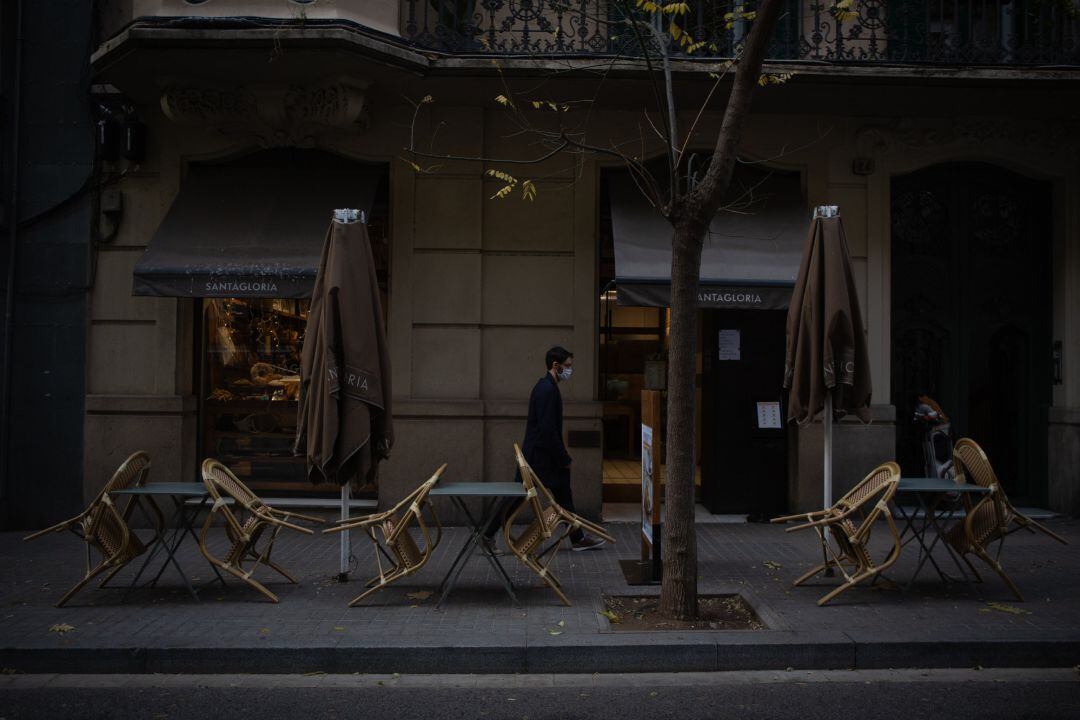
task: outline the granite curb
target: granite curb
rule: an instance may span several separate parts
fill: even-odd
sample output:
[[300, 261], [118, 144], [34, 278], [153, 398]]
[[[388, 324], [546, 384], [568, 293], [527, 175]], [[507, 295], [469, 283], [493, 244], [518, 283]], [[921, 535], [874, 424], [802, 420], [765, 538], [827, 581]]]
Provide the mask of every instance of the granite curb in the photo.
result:
[[655, 637], [656, 633], [626, 633], [582, 643], [559, 643], [556, 638], [534, 638], [512, 645], [421, 645], [386, 647], [351, 645], [295, 647], [23, 648], [0, 648], [0, 666], [8, 673], [119, 674], [165, 673], [170, 674], [233, 673], [244, 674], [379, 673], [445, 674], [694, 672], [772, 670], [814, 670], [912, 668], [1072, 667], [1080, 663], [1080, 638], [1036, 640], [900, 641], [858, 640], [839, 632], [769, 631], [718, 637], [713, 633], [671, 633], [678, 637]]

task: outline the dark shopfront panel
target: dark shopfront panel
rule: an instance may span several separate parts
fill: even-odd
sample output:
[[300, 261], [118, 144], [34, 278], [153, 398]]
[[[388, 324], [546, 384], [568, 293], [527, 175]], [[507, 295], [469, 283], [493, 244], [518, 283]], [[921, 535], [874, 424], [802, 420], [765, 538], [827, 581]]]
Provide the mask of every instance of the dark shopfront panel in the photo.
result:
[[[698, 454], [700, 461], [700, 499], [712, 513], [764, 516], [786, 511], [788, 432], [783, 419], [783, 369], [785, 346], [786, 312], [809, 226], [805, 194], [800, 173], [771, 170], [760, 165], [739, 163], [722, 211], [713, 219], [702, 255], [699, 295], [701, 318], [699, 325]], [[620, 307], [648, 312], [668, 304], [672, 228], [645, 201], [624, 173], [606, 172], [601, 193], [601, 223], [600, 272], [602, 310], [611, 310], [610, 295], [616, 295]], [[601, 379], [612, 377], [609, 368], [631, 373], [635, 368], [614, 367], [614, 353], [601, 353]], [[656, 357], [650, 353], [639, 360], [638, 374], [645, 372], [645, 361]], [[734, 358], [730, 340], [737, 337], [738, 355]], [[662, 352], [664, 345], [656, 343], [647, 346]], [[610, 247], [603, 241], [610, 226]]]
[[355, 207], [365, 211], [385, 311], [388, 306], [388, 183], [385, 166], [364, 164], [313, 151], [269, 151], [223, 165], [203, 165], [190, 168], [176, 200], [135, 271], [135, 294], [194, 298], [196, 331], [194, 348], [198, 402], [197, 468], [206, 456], [221, 460], [254, 489], [284, 494], [338, 489], [309, 485], [303, 459], [292, 456], [298, 410], [299, 368], [310, 296], [327, 228], [334, 208]]
[[785, 346], [786, 310], [703, 310], [702, 405], [702, 501], [711, 512], [718, 514], [749, 514], [753, 520], [783, 513], [787, 508], [788, 424], [784, 421], [786, 394], [782, 387]]

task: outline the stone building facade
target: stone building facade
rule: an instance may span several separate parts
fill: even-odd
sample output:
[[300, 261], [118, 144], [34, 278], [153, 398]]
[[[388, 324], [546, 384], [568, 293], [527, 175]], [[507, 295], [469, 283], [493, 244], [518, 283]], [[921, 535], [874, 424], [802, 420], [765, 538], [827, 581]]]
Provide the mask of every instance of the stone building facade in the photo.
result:
[[[513, 473], [511, 442], [520, 441], [530, 386], [541, 375], [544, 349], [558, 343], [575, 351], [575, 377], [563, 390], [577, 503], [590, 516], [601, 512], [607, 386], [602, 385], [601, 239], [607, 217], [605, 179], [619, 164], [601, 155], [555, 156], [518, 174], [535, 180], [536, 200], [491, 199], [503, 184], [485, 173], [505, 160], [543, 154], [512, 126], [495, 96], [511, 91], [563, 102], [596, 96], [592, 108], [569, 113], [600, 143], [638, 142], [651, 93], [636, 59], [611, 59], [610, 47], [512, 54], [476, 41], [505, 26], [520, 34], [521, 19], [506, 14], [506, 23], [464, 19], [450, 11], [472, 4], [389, 0], [336, 2], [121, 0], [102, 4], [102, 42], [92, 57], [94, 84], [145, 127], [145, 156], [115, 162], [123, 208], [114, 237], [98, 245], [88, 321], [83, 495], [92, 496], [119, 461], [138, 448], [152, 453], [155, 480], [194, 480], [204, 447], [200, 299], [132, 296], [133, 274], [196, 165], [222, 165], [282, 149], [330, 154], [384, 177], [387, 329], [391, 348], [397, 443], [377, 490], [380, 503], [393, 501], [446, 461], [450, 480], [501, 480]], [[795, 75], [758, 93], [741, 151], [742, 158], [778, 172], [797, 174], [807, 206], [840, 205], [859, 285], [874, 380], [874, 424], [843, 423], [836, 434], [838, 493], [879, 462], [913, 452], [909, 397], [915, 388], [938, 392], [961, 433], [995, 412], [1023, 413], [1023, 423], [985, 425], [990, 445], [1025, 448], [1008, 462], [1024, 480], [1011, 481], [1024, 500], [1070, 513], [1080, 504], [1080, 184], [1080, 100], [1076, 21], [1064, 19], [1057, 63], [1027, 62], [1004, 40], [995, 57], [905, 58], [899, 29], [888, 39], [874, 2], [861, 1], [861, 40], [831, 57], [827, 40], [769, 62], [769, 71]], [[821, 502], [821, 425], [787, 429], [783, 506], [801, 511]], [[693, 147], [707, 153], [719, 119], [715, 100], [693, 125], [718, 63], [677, 58], [673, 75]], [[494, 159], [487, 162], [432, 158], [419, 173], [404, 160], [411, 136], [432, 155]], [[814, 37], [812, 3], [797, 4], [803, 39]], [[702, 477], [714, 496], [747, 478]], [[1001, 383], [1036, 378], [1013, 396]], [[706, 420], [699, 445], [719, 443]], [[596, 82], [597, 65], [609, 68], [603, 84]], [[881, 46], [865, 40], [871, 31], [881, 34]], [[445, 38], [473, 38], [456, 47]]]

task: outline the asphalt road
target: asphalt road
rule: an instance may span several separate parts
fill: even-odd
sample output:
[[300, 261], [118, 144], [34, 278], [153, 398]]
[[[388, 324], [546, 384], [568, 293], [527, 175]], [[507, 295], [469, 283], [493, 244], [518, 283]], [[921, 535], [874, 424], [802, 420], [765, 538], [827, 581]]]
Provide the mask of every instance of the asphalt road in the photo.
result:
[[375, 676], [371, 675], [257, 676], [0, 676], [0, 720], [137, 718], [149, 720], [273, 719], [372, 718], [476, 719], [613, 718], [619, 720], [706, 719], [833, 720], [847, 716], [865, 720], [883, 718], [979, 719], [1018, 718], [1075, 720], [1080, 717], [1080, 673], [1076, 670], [984, 670], [818, 671], [612, 675], [466, 676]]

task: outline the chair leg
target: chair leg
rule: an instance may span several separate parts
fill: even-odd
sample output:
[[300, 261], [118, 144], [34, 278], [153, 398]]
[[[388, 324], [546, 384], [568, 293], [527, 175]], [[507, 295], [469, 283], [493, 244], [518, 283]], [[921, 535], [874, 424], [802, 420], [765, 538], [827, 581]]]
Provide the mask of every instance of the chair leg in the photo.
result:
[[299, 584], [297, 579], [287, 571], [275, 562], [270, 559], [270, 554], [272, 547], [272, 542], [259, 553], [253, 547], [248, 550], [247, 557], [255, 562], [251, 571], [261, 563], [272, 569], [282, 576], [292, 584]]
[[980, 583], [983, 582], [981, 576], [974, 565], [970, 560], [966, 554], [960, 553], [960, 556], [971, 571], [975, 579], [975, 581]]
[[1000, 563], [994, 559], [984, 550], [980, 549], [976, 549], [976, 554], [999, 575], [1012, 592], [1018, 601], [1024, 602], [1024, 599], [1019, 589], [1012, 580], [1008, 577]]
[[279, 599], [277, 595], [272, 592], [252, 577], [245, 572], [233, 566], [222, 563], [218, 566], [236, 577], [258, 591], [274, 603], [278, 603]]
[[264, 560], [264, 562], [267, 566], [274, 570], [288, 580], [291, 584], [299, 584], [297, 579], [287, 571], [275, 562], [268, 559]]
[[842, 593], [863, 581], [877, 574], [877, 570], [857, 574], [852, 579], [839, 586], [828, 593], [817, 601], [818, 606], [822, 606], [834, 599]]
[[793, 586], [798, 586], [822, 572], [828, 568], [833, 566], [835, 563], [831, 562], [822, 563], [817, 565], [794, 581], [792, 582]]
[[67, 603], [75, 594], [93, 580], [99, 574], [109, 567], [106, 560], [87, 572], [84, 578], [74, 586], [56, 603], [55, 607], [61, 607]]
[[75, 523], [79, 518], [73, 518], [33, 533], [23, 538], [24, 542], [33, 540], [51, 533], [66, 529]]
[[573, 605], [561, 589], [559, 584], [549, 572], [538, 564], [531, 560], [526, 563], [558, 596], [568, 608]]
[[354, 598], [348, 603], [348, 607], [354, 607], [367, 597], [386, 586], [409, 573], [405, 570], [396, 570], [386, 575], [383, 581], [376, 585], [370, 587], [359, 595]]
[[113, 568], [98, 585], [99, 588], [105, 588], [107, 583], [121, 570], [125, 567], [127, 563], [123, 563]]
[[278, 603], [279, 599], [276, 595], [254, 579], [239, 566], [239, 560], [245, 555], [244, 550], [231, 554], [231, 560], [228, 562], [223, 561], [214, 556], [207, 550], [205, 546], [201, 546], [202, 553], [207, 560], [213, 565], [223, 570], [244, 582], [261, 593], [274, 603]]
[[1025, 516], [1017, 515], [1017, 519], [1021, 522], [1021, 524], [1029, 529], [1039, 530], [1062, 544], [1067, 545], [1068, 543], [1064, 538], [1050, 530], [1039, 522]]

